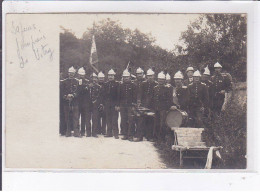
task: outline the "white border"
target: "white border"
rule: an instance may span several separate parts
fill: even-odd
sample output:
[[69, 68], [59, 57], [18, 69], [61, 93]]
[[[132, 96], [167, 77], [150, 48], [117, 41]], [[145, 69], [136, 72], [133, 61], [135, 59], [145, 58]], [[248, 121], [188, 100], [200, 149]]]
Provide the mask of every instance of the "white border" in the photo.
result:
[[[3, 3], [3, 37], [2, 41], [3, 49], [3, 55], [2, 59], [3, 69], [2, 95], [3, 97], [2, 115], [3, 155], [3, 189], [44, 189], [48, 188], [55, 189], [76, 189], [100, 189], [100, 187], [110, 189], [135, 189], [140, 189], [144, 188], [149, 189], [172, 189], [187, 190], [187, 182], [191, 189], [215, 189], [242, 188], [245, 182], [247, 187], [254, 188], [258, 187], [257, 180], [259, 181], [259, 166], [257, 162], [259, 161], [259, 133], [256, 127], [259, 126], [259, 109], [255, 108], [259, 103], [256, 99], [260, 98], [259, 93], [254, 88], [259, 82], [259, 77], [253, 75], [259, 72], [259, 67], [255, 63], [260, 61], [259, 56], [255, 51], [259, 51], [260, 40], [256, 35], [260, 33], [259, 27], [260, 7], [256, 2], [180, 2], [147, 2], [149, 1], [141, 2], [137, 1], [133, 2], [92, 2], [70, 2], [66, 1], [60, 2], [51, 2], [43, 1], [31, 2], [8, 1]], [[247, 170], [212, 170], [208, 171], [194, 170], [171, 170], [173, 169], [161, 170], [70, 170], [59, 170], [47, 169], [47, 171], [58, 172], [60, 173], [50, 173], [24, 172], [24, 170], [14, 169], [19, 172], [6, 172], [11, 169], [5, 169], [5, 141], [4, 137], [5, 121], [5, 72], [5, 13], [61, 13], [63, 12], [75, 13], [82, 12], [101, 12], [105, 13], [118, 12], [138, 13], [136, 12], [149, 13], [248, 13], [248, 116], [248, 149], [249, 160]], [[40, 171], [37, 169], [26, 169], [26, 171]], [[218, 173], [210, 174], [213, 172], [227, 172], [225, 173]], [[121, 185], [123, 179], [127, 179]], [[46, 172], [46, 169], [39, 172]], [[132, 183], [134, 180], [135, 184], [125, 184]], [[70, 182], [74, 179], [78, 181]], [[203, 186], [200, 184], [203, 180]], [[118, 181], [110, 181], [114, 179]], [[102, 180], [101, 183], [98, 179]], [[110, 183], [109, 185], [105, 181]]]

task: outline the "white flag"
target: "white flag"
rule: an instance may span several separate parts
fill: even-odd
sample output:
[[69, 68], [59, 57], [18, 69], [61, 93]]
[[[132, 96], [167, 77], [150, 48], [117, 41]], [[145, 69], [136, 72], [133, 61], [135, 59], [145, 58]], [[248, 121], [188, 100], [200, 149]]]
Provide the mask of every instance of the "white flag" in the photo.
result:
[[98, 64], [98, 59], [96, 46], [94, 34], [92, 37], [91, 51], [90, 54], [90, 64], [94, 69], [94, 70], [98, 72], [98, 66], [97, 68]]

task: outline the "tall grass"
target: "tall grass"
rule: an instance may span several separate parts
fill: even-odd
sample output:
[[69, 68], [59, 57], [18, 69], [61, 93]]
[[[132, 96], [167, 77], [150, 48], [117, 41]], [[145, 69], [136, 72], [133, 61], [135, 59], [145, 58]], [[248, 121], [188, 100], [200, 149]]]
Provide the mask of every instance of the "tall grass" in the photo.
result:
[[206, 140], [212, 144], [217, 146], [221, 146], [224, 148], [220, 151], [222, 158], [222, 162], [217, 164], [216, 168], [240, 169], [246, 168], [246, 161], [247, 139], [247, 110], [246, 103], [242, 106], [233, 100], [228, 106], [226, 111], [222, 112], [220, 116], [216, 118], [216, 116], [208, 125], [208, 129], [206, 130], [207, 136]]

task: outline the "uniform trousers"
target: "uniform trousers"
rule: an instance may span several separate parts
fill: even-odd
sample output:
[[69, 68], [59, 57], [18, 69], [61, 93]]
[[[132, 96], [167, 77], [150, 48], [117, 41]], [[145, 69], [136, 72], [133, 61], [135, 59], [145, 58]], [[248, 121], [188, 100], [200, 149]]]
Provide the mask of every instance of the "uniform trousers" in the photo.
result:
[[225, 96], [224, 94], [220, 94], [218, 93], [213, 97], [212, 102], [212, 111], [218, 115], [220, 114], [222, 107], [224, 102]]
[[144, 119], [143, 125], [144, 133], [144, 134], [147, 140], [153, 139], [154, 137], [154, 127], [155, 117], [149, 116], [145, 115], [147, 116], [144, 116], [143, 120]]
[[[72, 104], [74, 105], [65, 104], [64, 107], [64, 115], [66, 127], [66, 136], [71, 136], [70, 121], [72, 121], [73, 128], [74, 132], [74, 136], [79, 136], [79, 109], [78, 105]], [[72, 117], [72, 120], [70, 120], [70, 113]]]
[[107, 135], [109, 136], [113, 136], [112, 135], [116, 137], [116, 135], [117, 137], [119, 132], [118, 125], [118, 118], [119, 114], [118, 111], [115, 110], [115, 106], [110, 104], [106, 104], [106, 110], [105, 108], [106, 114], [107, 131]]
[[98, 111], [98, 124], [97, 128], [98, 130], [98, 134], [106, 134], [106, 125], [107, 127], [106, 120], [106, 113], [105, 111], [106, 107], [104, 110], [100, 111]]
[[165, 139], [166, 129], [165, 122], [166, 114], [166, 110], [157, 110], [156, 109], [155, 114], [154, 131], [155, 137], [157, 140], [162, 141]]
[[[98, 125], [98, 106], [95, 102], [90, 109], [86, 111], [86, 128], [87, 136], [92, 136], [90, 135], [94, 136], [97, 135]], [[90, 120], [92, 120], [92, 131], [91, 129], [91, 125]]]
[[136, 137], [142, 139], [143, 139], [144, 135], [144, 127], [143, 125], [144, 121], [143, 116], [139, 115], [141, 116], [136, 116], [135, 114], [134, 119], [135, 126], [134, 124], [133, 126], [133, 132], [135, 136]]
[[201, 110], [202, 107], [200, 106], [190, 106], [189, 112], [189, 116], [192, 120], [192, 123], [188, 124], [191, 126], [189, 127], [203, 128], [204, 126], [202, 118], [203, 118], [203, 112]]
[[80, 104], [79, 105], [79, 115], [81, 119], [81, 130], [80, 132], [83, 137], [85, 135], [86, 127], [86, 115], [87, 109], [84, 105]]
[[134, 133], [133, 128], [133, 116], [132, 107], [128, 106], [122, 106], [121, 108], [120, 106], [121, 122], [121, 131], [122, 135], [126, 136], [127, 137], [133, 137]]
[[66, 126], [65, 122], [64, 107], [64, 103], [62, 99], [60, 101], [60, 133], [61, 135], [65, 135], [66, 133]]

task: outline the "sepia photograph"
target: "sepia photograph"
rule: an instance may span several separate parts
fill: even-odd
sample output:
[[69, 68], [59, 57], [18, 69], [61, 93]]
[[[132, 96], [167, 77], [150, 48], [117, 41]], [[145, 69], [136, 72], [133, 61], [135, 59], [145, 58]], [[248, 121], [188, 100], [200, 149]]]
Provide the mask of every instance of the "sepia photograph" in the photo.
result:
[[60, 24], [60, 70], [59, 129], [55, 135], [59, 135], [59, 141], [73, 161], [71, 165], [76, 168], [153, 169], [247, 169], [247, 14], [66, 14]]
[[3, 190], [175, 190], [231, 190], [258, 189], [259, 185], [259, 107], [259, 51], [259, 6], [256, 2], [152, 1], [54, 1], [7, 1], [3, 3], [2, 18], [2, 73], [2, 170]]
[[60, 14], [6, 14], [6, 38], [8, 42], [6, 49], [6, 96], [5, 163], [7, 169], [247, 169], [247, 13], [196, 14], [134, 13], [64, 13]]

